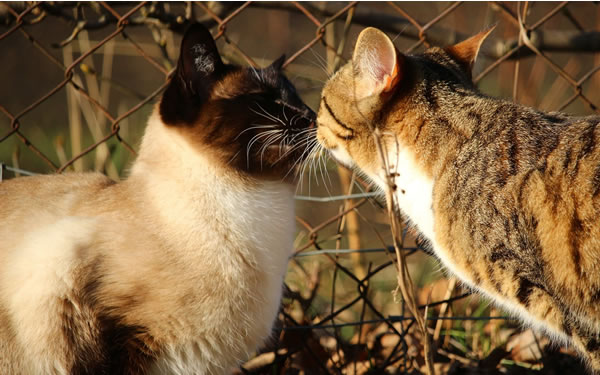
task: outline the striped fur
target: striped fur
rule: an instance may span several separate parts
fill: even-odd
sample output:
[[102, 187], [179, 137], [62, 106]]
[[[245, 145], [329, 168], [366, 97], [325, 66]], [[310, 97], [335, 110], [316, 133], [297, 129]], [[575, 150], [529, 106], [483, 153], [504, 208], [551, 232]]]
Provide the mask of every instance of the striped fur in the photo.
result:
[[[436, 255], [451, 273], [519, 317], [527, 324], [543, 330], [557, 341], [574, 345], [595, 373], [600, 370], [600, 116], [576, 117], [561, 113], [547, 113], [484, 95], [473, 86], [470, 70], [478, 50], [487, 33], [482, 33], [460, 44], [443, 49], [434, 47], [419, 55], [405, 56], [396, 51], [388, 37], [378, 30], [369, 27], [359, 37], [353, 59], [330, 79], [324, 88], [318, 118], [318, 139], [342, 163], [360, 168], [383, 188], [388, 188], [382, 164], [376, 150], [372, 129], [379, 130], [394, 181], [393, 188], [397, 205], [429, 240]], [[396, 66], [389, 69], [389, 63], [381, 63], [379, 77], [362, 67], [365, 63], [373, 64], [373, 54], [381, 54], [383, 60], [396, 55]]]

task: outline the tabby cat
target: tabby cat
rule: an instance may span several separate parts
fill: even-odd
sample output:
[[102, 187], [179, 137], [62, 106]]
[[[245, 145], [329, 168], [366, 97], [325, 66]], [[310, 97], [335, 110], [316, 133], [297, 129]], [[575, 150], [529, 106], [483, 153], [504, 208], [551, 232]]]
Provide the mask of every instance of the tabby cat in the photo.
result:
[[177, 71], [150, 118], [138, 156], [127, 179], [117, 183], [100, 174], [68, 174], [11, 179], [0, 184], [0, 374], [224, 374], [250, 354], [267, 339], [278, 310], [283, 279], [295, 232], [292, 167], [301, 160], [307, 142], [314, 140], [314, 113], [301, 101], [281, 70], [283, 58], [264, 69], [243, 68], [223, 63], [208, 29], [194, 24], [183, 37]]
[[[351, 60], [329, 79], [323, 90], [317, 120], [319, 142], [341, 163], [359, 168], [383, 189], [393, 189], [395, 204], [430, 243], [434, 253], [449, 271], [469, 286], [484, 294], [527, 324], [545, 331], [558, 343], [573, 343], [595, 372], [600, 372], [600, 125], [600, 116], [576, 117], [556, 112], [546, 113], [481, 94], [472, 83], [471, 70], [480, 47], [489, 32], [483, 32], [455, 45], [444, 48], [433, 47], [419, 55], [400, 54], [386, 34], [374, 28], [367, 28], [360, 34]], [[378, 153], [376, 133], [380, 135], [383, 158]]]

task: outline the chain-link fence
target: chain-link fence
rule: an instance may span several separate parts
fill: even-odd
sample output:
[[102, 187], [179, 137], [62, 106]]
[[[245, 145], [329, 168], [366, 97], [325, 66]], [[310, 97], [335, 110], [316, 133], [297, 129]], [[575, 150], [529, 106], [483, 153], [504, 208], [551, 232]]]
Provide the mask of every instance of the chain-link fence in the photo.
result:
[[[600, 74], [600, 7], [594, 3], [553, 3], [451, 2], [414, 3], [184, 2], [180, 3], [134, 2], [112, 3], [0, 2], [1, 87], [0, 92], [0, 177], [8, 178], [33, 173], [98, 170], [116, 179], [126, 174], [153, 104], [164, 89], [175, 66], [181, 34], [193, 20], [210, 27], [226, 62], [264, 67], [281, 54], [286, 52], [285, 70], [306, 102], [315, 109], [324, 80], [350, 57], [357, 34], [368, 25], [385, 30], [401, 52], [414, 53], [433, 45], [450, 45], [497, 23], [496, 29], [484, 46], [472, 76], [483, 92], [546, 110], [558, 110], [579, 114], [598, 113]], [[347, 170], [325, 161], [312, 164], [314, 174], [304, 177], [298, 189], [298, 234], [286, 281], [284, 302], [274, 337], [268, 346], [239, 370], [244, 373], [417, 373], [424, 370], [422, 338], [396, 289], [396, 258], [384, 206], [375, 198], [369, 185]], [[568, 351], [546, 348], [544, 339], [518, 329], [517, 325], [498, 311], [461, 289], [454, 279], [446, 279], [409, 229], [403, 228], [401, 241], [417, 291], [418, 308], [426, 317], [434, 348], [434, 364], [439, 373], [461, 373], [465, 367], [472, 373], [519, 373], [541, 369], [580, 366]]]

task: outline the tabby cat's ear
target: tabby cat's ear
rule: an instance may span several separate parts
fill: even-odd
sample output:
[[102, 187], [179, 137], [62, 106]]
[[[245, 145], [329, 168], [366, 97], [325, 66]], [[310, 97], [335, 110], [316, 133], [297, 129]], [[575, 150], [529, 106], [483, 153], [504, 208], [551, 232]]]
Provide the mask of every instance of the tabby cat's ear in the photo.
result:
[[475, 61], [477, 57], [482, 44], [492, 31], [496, 28], [496, 24], [490, 28], [475, 35], [457, 44], [445, 48], [445, 51], [453, 57], [463, 68], [466, 72], [470, 75]]
[[355, 93], [358, 99], [391, 92], [401, 80], [402, 74], [402, 67], [403, 57], [396, 49], [389, 37], [381, 31], [375, 28], [370, 27], [365, 29], [359, 34], [354, 51], [352, 59], [355, 77], [356, 77]]
[[208, 94], [212, 85], [221, 74], [224, 66], [218, 51], [214, 40], [208, 29], [202, 25], [197, 23], [190, 26], [186, 32], [182, 41], [176, 76], [183, 92], [190, 96], [199, 96], [202, 98]]

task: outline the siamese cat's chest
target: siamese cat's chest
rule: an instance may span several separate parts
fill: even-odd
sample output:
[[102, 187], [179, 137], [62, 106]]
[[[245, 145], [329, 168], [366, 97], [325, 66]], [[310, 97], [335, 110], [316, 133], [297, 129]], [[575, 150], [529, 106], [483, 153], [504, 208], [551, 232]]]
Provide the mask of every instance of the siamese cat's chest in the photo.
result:
[[[146, 197], [158, 219], [158, 225], [166, 229], [164, 241], [186, 251], [201, 262], [210, 259], [224, 267], [242, 262], [267, 262], [262, 266], [279, 268], [286, 262], [291, 250], [290, 246], [295, 228], [294, 215], [293, 185], [277, 180], [249, 181], [234, 174], [223, 174], [210, 157], [197, 153], [177, 134], [169, 131], [155, 116], [149, 123], [146, 138], [169, 139], [167, 143], [153, 150], [157, 154], [172, 156], [164, 161], [169, 165], [177, 165], [177, 168], [170, 168], [168, 174], [154, 178], [147, 186]], [[152, 176], [154, 164], [141, 161], [135, 167], [133, 173]]]
[[[283, 280], [292, 245], [295, 227], [294, 214], [293, 187], [277, 182], [263, 182], [250, 186], [206, 174], [201, 178], [190, 177], [185, 181], [157, 182], [152, 189], [170, 190], [172, 199], [163, 197], [162, 201], [153, 201], [160, 210], [160, 225], [170, 227], [169, 236], [163, 239], [167, 249], [187, 254], [186, 261], [175, 275], [168, 274], [169, 281], [157, 282], [157, 289], [162, 284], [179, 285], [178, 298], [156, 301], [157, 305], [173, 305], [165, 310], [171, 316], [164, 322], [157, 322], [161, 337], [167, 338], [168, 343], [149, 369], [150, 374], [175, 373], [179, 374], [218, 373], [224, 371], [216, 365], [223, 354], [219, 351], [226, 347], [231, 359], [248, 357], [255, 348], [262, 346], [271, 333], [271, 327], [279, 309]], [[197, 161], [196, 170], [202, 169], [202, 163]], [[182, 200], [181, 190], [189, 190]], [[164, 293], [155, 293], [158, 300]], [[206, 312], [210, 303], [210, 313]]]

